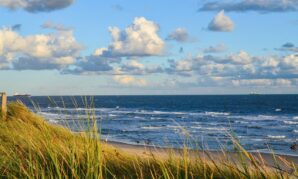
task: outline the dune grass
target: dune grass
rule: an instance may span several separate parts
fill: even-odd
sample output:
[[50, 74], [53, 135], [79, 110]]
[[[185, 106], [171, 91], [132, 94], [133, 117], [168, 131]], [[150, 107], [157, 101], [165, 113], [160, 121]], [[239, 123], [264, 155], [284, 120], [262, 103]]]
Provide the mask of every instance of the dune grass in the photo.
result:
[[177, 156], [172, 152], [168, 152], [166, 157], [161, 157], [152, 153], [148, 156], [130, 154], [113, 147], [105, 143], [101, 142], [99, 133], [96, 125], [90, 125], [90, 127], [85, 133], [75, 134], [65, 128], [47, 123], [43, 118], [35, 114], [22, 104], [17, 102], [8, 104], [8, 113], [6, 119], [0, 119], [0, 177], [3, 178], [238, 178], [298, 178], [297, 166], [293, 163], [285, 161], [285, 164], [290, 170], [283, 170], [277, 164], [276, 168], [265, 165], [261, 158], [256, 157], [245, 151], [236, 140], [233, 141], [240, 152], [237, 162], [230, 160], [220, 160], [213, 157], [201, 157], [199, 153], [192, 156], [186, 146], [183, 150], [182, 155]]

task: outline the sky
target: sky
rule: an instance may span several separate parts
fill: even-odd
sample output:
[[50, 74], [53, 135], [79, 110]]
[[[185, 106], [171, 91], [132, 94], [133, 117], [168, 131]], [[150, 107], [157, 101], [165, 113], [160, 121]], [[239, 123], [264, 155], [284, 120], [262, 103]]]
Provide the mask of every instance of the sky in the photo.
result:
[[80, 0], [0, 0], [0, 91], [5, 91], [11, 95], [16, 92], [37, 95], [153, 95], [196, 94], [247, 94], [253, 92], [264, 94], [298, 94], [298, 0], [154, 0], [149, 1], [141, 0], [112, 0], [106, 1], [90, 0], [86, 1]]

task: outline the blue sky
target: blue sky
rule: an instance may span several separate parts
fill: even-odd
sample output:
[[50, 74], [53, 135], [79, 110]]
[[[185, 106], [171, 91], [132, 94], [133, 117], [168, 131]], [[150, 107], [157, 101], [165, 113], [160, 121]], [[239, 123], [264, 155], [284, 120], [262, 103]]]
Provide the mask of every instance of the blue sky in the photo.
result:
[[298, 40], [297, 36], [298, 22], [298, 0], [251, 0], [221, 1], [217, 0], [207, 1], [189, 0], [139, 1], [133, 0], [127, 1], [121, 0], [101, 1], [91, 0], [87, 2], [80, 0], [37, 0], [33, 1], [23, 0], [0, 0], [0, 83], [0, 91], [27, 93], [35, 95], [105, 95], [112, 94], [116, 95], [129, 94], [244, 94], [252, 92], [265, 93], [297, 93], [298, 87]]

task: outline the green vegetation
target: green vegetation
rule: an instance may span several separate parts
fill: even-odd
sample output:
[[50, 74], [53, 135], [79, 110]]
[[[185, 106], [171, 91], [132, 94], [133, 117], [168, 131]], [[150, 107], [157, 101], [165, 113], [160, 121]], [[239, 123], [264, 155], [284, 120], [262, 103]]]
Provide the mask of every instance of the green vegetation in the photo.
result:
[[0, 176], [3, 178], [238, 178], [298, 178], [298, 171], [294, 163], [284, 161], [284, 165], [289, 169], [282, 169], [277, 165], [274, 167], [269, 167], [259, 158], [255, 157], [248, 153], [234, 140], [235, 146], [240, 152], [237, 162], [230, 160], [217, 160], [196, 155], [191, 155], [185, 146], [183, 153], [180, 157], [169, 152], [167, 157], [162, 157], [152, 154], [150, 156], [138, 155], [132, 155], [101, 142], [96, 126], [91, 126], [87, 132], [79, 134], [73, 134], [68, 129], [54, 125], [49, 124], [41, 117], [33, 113], [22, 104], [18, 103], [12, 103], [8, 105], [8, 113], [6, 119], [0, 119]]

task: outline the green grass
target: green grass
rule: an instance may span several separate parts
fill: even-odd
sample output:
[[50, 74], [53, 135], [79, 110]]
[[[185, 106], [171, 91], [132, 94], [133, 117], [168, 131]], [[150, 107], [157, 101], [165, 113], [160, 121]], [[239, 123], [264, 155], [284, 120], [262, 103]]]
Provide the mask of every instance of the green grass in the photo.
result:
[[275, 167], [269, 167], [263, 162], [261, 158], [256, 157], [245, 151], [236, 140], [230, 139], [235, 143], [235, 147], [240, 151], [237, 161], [227, 159], [221, 160], [212, 157], [212, 154], [207, 153], [210, 157], [203, 157], [198, 153], [197, 155], [191, 154], [186, 146], [183, 150], [182, 155], [176, 155], [175, 152], [168, 152], [166, 157], [161, 157], [153, 153], [149, 156], [139, 155], [133, 155], [120, 150], [101, 142], [97, 127], [91, 125], [89, 130], [84, 133], [74, 134], [68, 129], [47, 123], [43, 118], [37, 115], [32, 112], [22, 104], [18, 103], [9, 103], [8, 108], [7, 119], [0, 119], [0, 174], [1, 178], [238, 178], [298, 178], [297, 166], [293, 163], [284, 160], [284, 164], [289, 169], [285, 170], [276, 165]]

